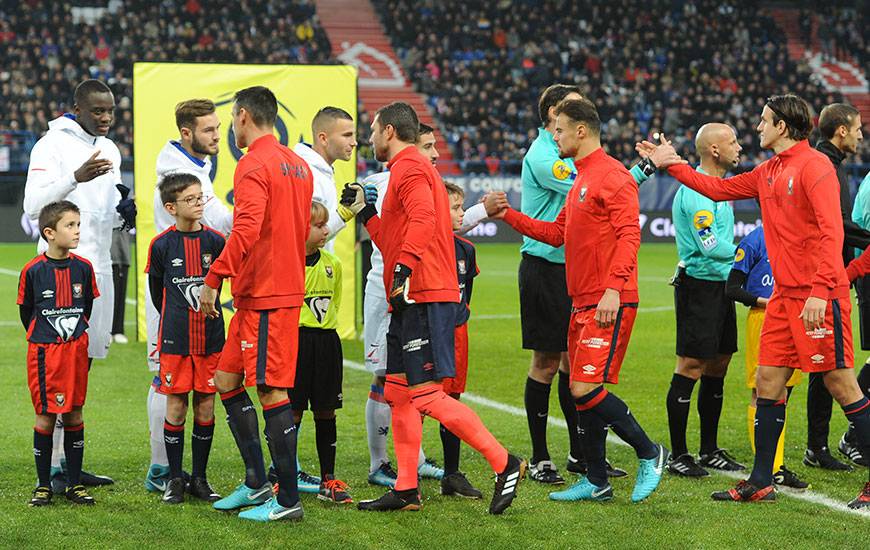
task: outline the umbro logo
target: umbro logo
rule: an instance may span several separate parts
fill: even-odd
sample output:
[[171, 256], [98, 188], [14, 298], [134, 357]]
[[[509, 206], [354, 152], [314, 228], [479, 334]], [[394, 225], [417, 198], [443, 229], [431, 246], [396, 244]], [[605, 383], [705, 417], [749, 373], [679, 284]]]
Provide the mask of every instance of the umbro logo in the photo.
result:
[[171, 260], [171, 265], [174, 267], [179, 267], [183, 265], [183, 260], [180, 258], [175, 258]]
[[52, 298], [54, 295], [54, 291], [50, 289], [47, 289], [42, 292], [42, 297], [46, 299], [48, 298]]

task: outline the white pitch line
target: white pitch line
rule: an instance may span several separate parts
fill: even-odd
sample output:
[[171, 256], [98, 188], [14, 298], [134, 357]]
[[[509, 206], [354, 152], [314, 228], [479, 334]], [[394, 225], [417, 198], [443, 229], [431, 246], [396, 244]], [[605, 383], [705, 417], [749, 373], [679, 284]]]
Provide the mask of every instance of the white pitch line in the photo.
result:
[[[803, 501], [827, 507], [833, 510], [850, 514], [870, 520], [870, 514], [864, 511], [852, 509], [843, 503], [823, 494], [808, 490], [801, 492], [785, 489], [777, 489], [778, 493]], [[470, 392], [462, 393], [462, 400], [519, 417], [525, 418], [526, 414], [524, 409], [487, 398]], [[368, 372], [364, 365], [350, 360], [345, 360], [344, 365], [353, 370]], [[566, 422], [562, 419], [548, 416], [548, 424], [562, 428], [567, 428]], [[629, 445], [610, 433], [607, 438], [608, 442], [628, 447]], [[742, 479], [746, 476], [736, 473], [714, 472], [733, 479]]]

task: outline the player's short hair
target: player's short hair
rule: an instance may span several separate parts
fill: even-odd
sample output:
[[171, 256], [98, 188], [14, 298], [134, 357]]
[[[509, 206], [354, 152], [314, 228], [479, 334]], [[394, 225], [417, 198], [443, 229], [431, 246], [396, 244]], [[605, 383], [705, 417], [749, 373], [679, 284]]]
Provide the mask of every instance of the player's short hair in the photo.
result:
[[818, 124], [820, 133], [823, 139], [829, 140], [833, 138], [835, 133], [840, 126], [844, 126], [848, 129], [850, 129], [855, 117], [861, 113], [854, 107], [848, 104], [842, 103], [834, 103], [823, 108], [820, 114]]
[[62, 200], [49, 203], [40, 210], [38, 220], [40, 235], [45, 240], [45, 229], [50, 228], [56, 230], [59, 222], [65, 213], [70, 212], [80, 213], [78, 206], [72, 202], [67, 200]]
[[175, 116], [176, 124], [178, 129], [187, 128], [193, 130], [196, 126], [196, 118], [211, 114], [215, 112], [215, 106], [214, 102], [208, 99], [190, 99], [177, 104], [175, 108]]
[[543, 126], [547, 126], [550, 122], [549, 117], [549, 108], [558, 105], [568, 94], [573, 93], [582, 94], [579, 86], [563, 84], [555, 84], [548, 87], [541, 93], [538, 104], [539, 114], [540, 119]]
[[417, 141], [419, 134], [419, 129], [420, 123], [414, 108], [405, 102], [394, 102], [379, 108], [376, 114], [382, 129], [389, 125], [393, 126], [397, 137], [400, 141], [413, 144]]
[[562, 100], [556, 107], [556, 115], [563, 115], [578, 123], [585, 125], [593, 135], [600, 135], [601, 122], [595, 105], [588, 99], [583, 98], [576, 100]]
[[237, 91], [234, 96], [233, 99], [238, 108], [244, 108], [251, 117], [255, 125], [260, 128], [273, 127], [277, 118], [277, 100], [275, 95], [269, 88], [262, 86], [253, 86]]
[[341, 119], [353, 121], [353, 117], [346, 111], [340, 108], [331, 106], [327, 106], [319, 110], [312, 119], [312, 132], [315, 136], [320, 128], [321, 129], [327, 124]]
[[431, 126], [421, 122], [419, 125], [418, 133], [418, 137], [426, 134], [433, 133], [434, 133], [434, 128]]
[[329, 217], [329, 211], [325, 205], [321, 202], [317, 200], [312, 200], [311, 207], [311, 224], [319, 223], [328, 221]]
[[806, 101], [798, 96], [793, 94], [787, 94], [783, 95], [775, 95], [767, 98], [766, 106], [773, 112], [773, 123], [778, 124], [781, 120], [785, 122], [787, 127], [787, 136], [791, 139], [798, 141], [806, 139], [809, 135], [813, 128], [811, 109]]
[[175, 202], [181, 194], [192, 185], [201, 184], [201, 182], [197, 176], [191, 173], [185, 172], [174, 172], [166, 175], [159, 183], [158, 188], [162, 204]]
[[73, 97], [75, 105], [81, 106], [87, 104], [91, 95], [95, 93], [112, 93], [110, 88], [102, 81], [94, 79], [90, 79], [82, 82], [76, 86]]
[[449, 182], [444, 182], [445, 187], [448, 195], [455, 195], [459, 196], [463, 198], [465, 197], [464, 189], [456, 184]]

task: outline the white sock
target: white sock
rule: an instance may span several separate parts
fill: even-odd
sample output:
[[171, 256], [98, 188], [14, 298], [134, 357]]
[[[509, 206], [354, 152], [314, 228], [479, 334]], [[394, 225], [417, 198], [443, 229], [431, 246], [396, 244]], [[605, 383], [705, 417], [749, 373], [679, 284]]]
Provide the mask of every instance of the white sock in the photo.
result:
[[[391, 410], [388, 404], [383, 401], [383, 388], [373, 385], [370, 395], [366, 402], [365, 415], [370, 457], [370, 473], [376, 471], [381, 465], [389, 460], [387, 455], [388, 437], [391, 421]], [[377, 400], [371, 397], [376, 394]]]
[[57, 415], [56, 422], [53, 433], [53, 438], [52, 459], [51, 464], [52, 468], [61, 468], [61, 460], [65, 458], [64, 447], [64, 427], [61, 415]]
[[419, 452], [418, 461], [418, 468], [420, 468], [425, 463], [426, 457], [421, 445], [421, 447]]
[[163, 429], [166, 413], [167, 396], [156, 391], [153, 385], [150, 385], [147, 400], [147, 405], [150, 435], [151, 461], [151, 465], [155, 465], [168, 466], [168, 460], [166, 452]]

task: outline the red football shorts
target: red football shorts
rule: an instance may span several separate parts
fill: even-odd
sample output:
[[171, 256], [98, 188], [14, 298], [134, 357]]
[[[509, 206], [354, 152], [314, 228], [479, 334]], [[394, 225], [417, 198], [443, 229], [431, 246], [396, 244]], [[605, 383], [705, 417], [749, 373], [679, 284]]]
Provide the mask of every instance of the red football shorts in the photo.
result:
[[211, 394], [215, 393], [214, 376], [221, 354], [215, 353], [208, 355], [183, 355], [160, 353], [160, 385], [157, 392], [164, 394], [186, 394], [193, 390], [197, 392]]
[[454, 334], [455, 366], [455, 376], [450, 378], [445, 378], [441, 380], [444, 392], [448, 394], [460, 394], [465, 391], [466, 385], [468, 366], [468, 326], [466, 322], [465, 324], [455, 327]]
[[833, 299], [828, 301], [823, 328], [811, 331], [806, 331], [799, 316], [805, 304], [806, 299], [786, 297], [774, 293], [767, 307], [760, 338], [760, 348], [758, 362], [760, 366], [800, 367], [803, 372], [825, 372], [839, 368], [852, 368], [854, 364], [850, 313], [852, 308], [848, 299]]
[[294, 386], [298, 344], [300, 307], [290, 307], [271, 310], [237, 310], [230, 322], [226, 341], [216, 370], [244, 375], [246, 386], [265, 385], [276, 388], [290, 388]]
[[84, 406], [87, 391], [89, 362], [88, 353], [88, 334], [84, 333], [77, 339], [62, 343], [54, 344], [28, 343], [27, 359], [28, 384], [36, 414], [59, 414], [71, 412], [74, 407]]
[[595, 307], [572, 311], [568, 332], [568, 350], [571, 368], [571, 380], [586, 383], [607, 383], [616, 384], [623, 359], [627, 349], [637, 312], [637, 305], [621, 305], [614, 326], [603, 329], [598, 327], [594, 319], [596, 311]]

